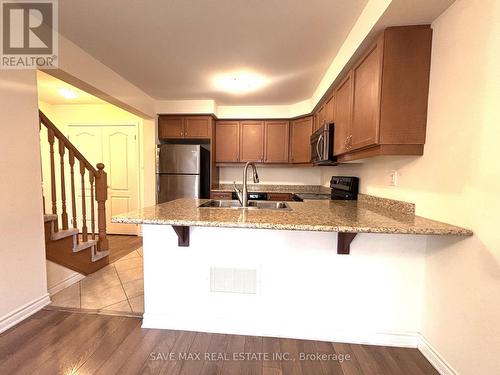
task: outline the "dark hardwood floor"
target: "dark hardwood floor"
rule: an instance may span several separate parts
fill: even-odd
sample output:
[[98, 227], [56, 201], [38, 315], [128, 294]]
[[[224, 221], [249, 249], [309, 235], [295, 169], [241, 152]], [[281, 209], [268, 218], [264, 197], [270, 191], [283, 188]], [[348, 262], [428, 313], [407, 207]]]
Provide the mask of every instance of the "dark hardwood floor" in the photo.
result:
[[[0, 374], [101, 374], [106, 375], [123, 374], [260, 374], [264, 375], [297, 374], [369, 375], [374, 374], [421, 375], [438, 374], [418, 350], [376, 346], [356, 345], [300, 340], [214, 334], [180, 331], [141, 329], [141, 319], [47, 310], [43, 310], [0, 335]], [[330, 359], [320, 360], [313, 358], [301, 360], [301, 353], [330, 355]], [[214, 357], [205, 358], [206, 353]]]
[[142, 236], [122, 235], [108, 235], [109, 247], [110, 253], [109, 257], [110, 263], [112, 263], [126, 255], [142, 246]]

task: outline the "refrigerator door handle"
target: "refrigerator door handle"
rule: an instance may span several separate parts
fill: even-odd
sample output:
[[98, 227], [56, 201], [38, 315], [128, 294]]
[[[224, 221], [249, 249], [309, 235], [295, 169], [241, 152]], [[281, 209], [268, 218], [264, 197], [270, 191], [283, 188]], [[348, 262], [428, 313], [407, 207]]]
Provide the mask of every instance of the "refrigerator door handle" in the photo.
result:
[[159, 173], [160, 167], [159, 163], [160, 161], [160, 146], [162, 145], [157, 145], [156, 152], [156, 173]]

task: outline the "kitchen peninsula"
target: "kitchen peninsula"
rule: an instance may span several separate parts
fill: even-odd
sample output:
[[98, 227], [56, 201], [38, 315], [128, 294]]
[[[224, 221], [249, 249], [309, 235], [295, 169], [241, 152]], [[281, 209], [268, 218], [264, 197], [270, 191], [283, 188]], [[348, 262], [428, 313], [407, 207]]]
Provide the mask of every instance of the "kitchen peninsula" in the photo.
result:
[[360, 194], [358, 201], [318, 201], [288, 202], [290, 210], [215, 208], [199, 208], [209, 200], [180, 199], [115, 217], [113, 222], [143, 224], [145, 301], [144, 327], [327, 340], [413, 346], [419, 331], [424, 279], [425, 242], [428, 235], [438, 235], [452, 241], [472, 234], [470, 230], [415, 216], [413, 204], [376, 198]]

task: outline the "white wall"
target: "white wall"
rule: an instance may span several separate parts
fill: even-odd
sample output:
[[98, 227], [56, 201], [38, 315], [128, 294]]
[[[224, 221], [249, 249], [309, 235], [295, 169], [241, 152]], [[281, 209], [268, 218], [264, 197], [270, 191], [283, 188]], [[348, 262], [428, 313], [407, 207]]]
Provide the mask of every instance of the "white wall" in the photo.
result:
[[[436, 350], [461, 374], [500, 374], [500, 187], [500, 149], [498, 145], [500, 132], [500, 2], [493, 0], [459, 0], [433, 23], [434, 35], [433, 43], [427, 133], [424, 157], [390, 158], [368, 160], [362, 165], [328, 169], [323, 174], [323, 183], [334, 173], [353, 173], [361, 177], [362, 192], [385, 197], [406, 200], [416, 203], [417, 214], [473, 229], [475, 236], [469, 239], [447, 238], [430, 238], [427, 245], [425, 298], [422, 333]], [[387, 173], [391, 170], [399, 171], [399, 183], [397, 187], [387, 186]]]
[[[167, 225], [144, 225], [144, 260], [145, 312], [143, 326], [149, 328], [161, 328], [337, 341], [403, 346], [416, 346], [421, 325], [422, 299], [424, 275], [425, 236], [369, 234], [359, 234], [351, 244], [351, 255], [337, 255], [336, 250], [336, 233], [320, 232], [278, 231], [254, 229], [191, 227], [190, 247], [177, 247], [177, 235]], [[257, 282], [244, 278], [238, 278], [240, 285], [256, 286], [256, 294], [242, 294], [231, 292], [210, 292], [210, 267], [253, 270], [257, 273]], [[231, 278], [222, 278], [221, 284], [231, 285]], [[199, 306], [210, 306], [206, 310]]]
[[49, 302], [46, 283], [45, 259], [40, 162], [40, 147], [38, 135], [38, 125], [36, 75], [35, 71], [0, 71], [0, 124], [2, 135], [0, 139], [0, 169], [2, 173], [0, 180], [0, 204], [1, 208], [0, 227], [2, 231], [0, 245], [0, 332], [4, 330], [17, 321], [39, 309]]

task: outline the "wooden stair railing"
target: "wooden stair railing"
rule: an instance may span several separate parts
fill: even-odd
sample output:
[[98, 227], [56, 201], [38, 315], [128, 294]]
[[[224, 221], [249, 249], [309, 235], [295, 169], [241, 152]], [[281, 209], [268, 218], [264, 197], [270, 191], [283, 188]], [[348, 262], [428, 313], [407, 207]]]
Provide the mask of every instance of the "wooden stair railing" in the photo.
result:
[[[97, 235], [97, 250], [101, 252], [108, 250], [108, 242], [106, 232], [106, 209], [105, 205], [107, 198], [107, 176], [102, 163], [97, 164], [95, 169], [88, 161], [59, 129], [47, 118], [43, 112], [39, 111], [40, 124], [47, 128], [50, 157], [50, 184], [52, 213], [55, 217], [53, 231], [59, 232], [59, 222], [62, 230], [69, 230], [69, 217], [67, 209], [66, 180], [66, 171], [65, 156], [67, 151], [69, 168], [71, 211], [71, 223], [73, 229], [78, 229], [81, 234], [83, 243], [89, 241], [89, 235], [92, 240], [96, 240]], [[75, 176], [75, 163], [79, 173], [81, 188], [81, 227], [77, 221], [77, 203]], [[61, 212], [59, 217], [57, 195], [58, 185], [56, 181], [55, 151], [56, 139], [60, 166], [60, 202]], [[90, 191], [90, 205], [89, 209], [90, 223], [90, 235], [87, 223], [86, 191]], [[97, 203], [97, 233], [95, 222], [95, 210], [94, 199]], [[86, 180], [89, 185], [86, 189]], [[80, 240], [77, 235], [77, 242]]]

